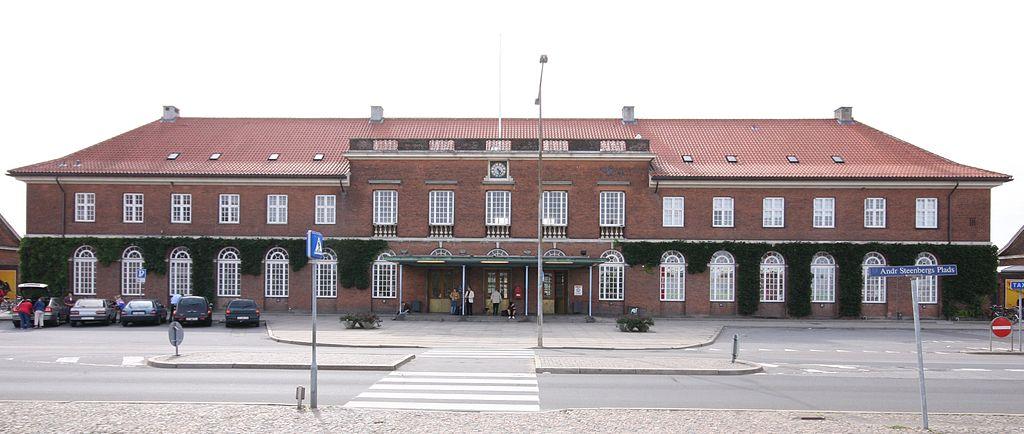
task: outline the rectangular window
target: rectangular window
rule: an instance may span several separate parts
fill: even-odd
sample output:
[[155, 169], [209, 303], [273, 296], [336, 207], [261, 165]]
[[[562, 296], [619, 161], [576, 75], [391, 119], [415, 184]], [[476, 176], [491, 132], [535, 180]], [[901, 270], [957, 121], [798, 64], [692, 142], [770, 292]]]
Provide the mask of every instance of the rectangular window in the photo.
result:
[[95, 193], [75, 193], [75, 222], [95, 222]]
[[486, 205], [486, 225], [491, 226], [506, 226], [510, 225], [510, 217], [511, 195], [511, 191], [487, 191], [485, 199]]
[[316, 289], [318, 298], [337, 298], [337, 262], [333, 260], [327, 261], [314, 261], [313, 278], [313, 284]]
[[916, 198], [916, 227], [924, 229], [933, 229], [937, 228], [937, 198]]
[[372, 298], [396, 298], [397, 264], [385, 261], [377, 261], [373, 263], [372, 274]]
[[625, 227], [625, 193], [620, 191], [604, 191], [600, 193], [600, 208], [599, 225], [603, 227]]
[[171, 194], [171, 223], [191, 223], [191, 211], [192, 199], [191, 194]]
[[236, 260], [219, 260], [217, 263], [218, 278], [217, 283], [217, 295], [230, 297], [235, 296], [240, 296], [240, 261]]
[[812, 280], [812, 302], [817, 303], [831, 303], [835, 301], [835, 267], [830, 265], [811, 266]]
[[315, 224], [335, 224], [336, 220], [336, 195], [317, 195], [315, 198]]
[[784, 266], [761, 266], [761, 302], [780, 302], [784, 301], [784, 294], [785, 270]]
[[813, 228], [835, 228], [835, 198], [815, 198], [813, 202]]
[[446, 190], [429, 191], [429, 224], [437, 226], [452, 226], [454, 223], [454, 191]]
[[661, 267], [661, 301], [685, 301], [685, 265], [680, 264], [676, 265], [667, 265], [663, 264]]
[[785, 209], [784, 198], [778, 197], [768, 197], [763, 199], [763, 227], [769, 228], [773, 227], [778, 228], [784, 227], [784, 221]]
[[143, 284], [138, 278], [138, 272], [143, 266], [143, 261], [135, 259], [122, 259], [121, 290], [121, 295], [132, 295], [139, 296], [143, 295]]
[[396, 225], [398, 213], [398, 192], [394, 190], [375, 190], [373, 193], [373, 225]]
[[219, 197], [219, 223], [224, 224], [236, 224], [240, 223], [240, 195], [236, 194], [221, 194]]
[[544, 191], [542, 196], [543, 206], [543, 225], [548, 226], [567, 226], [567, 191]]
[[732, 197], [715, 197], [713, 200], [713, 227], [734, 227], [734, 201]]
[[75, 295], [96, 295], [96, 258], [81, 259], [77, 258], [73, 260], [73, 291]]
[[864, 213], [864, 228], [886, 228], [886, 202], [885, 198], [865, 198]]
[[125, 193], [123, 196], [123, 223], [143, 223], [144, 219], [144, 195], [140, 193]]
[[290, 264], [286, 261], [267, 261], [265, 265], [265, 297], [288, 297], [289, 293], [289, 276], [288, 269]]
[[170, 262], [168, 275], [169, 285], [169, 295], [179, 294], [185, 296], [192, 294], [192, 265], [191, 261], [177, 261], [172, 259]]
[[599, 266], [599, 299], [603, 300], [618, 301], [623, 300], [623, 285], [624, 267], [620, 264], [611, 265], [603, 264]]
[[734, 281], [735, 275], [735, 265], [710, 265], [711, 281], [711, 286], [710, 301], [715, 302], [730, 302], [734, 301], [735, 287]]
[[288, 220], [288, 195], [267, 195], [267, 224], [287, 224]]
[[663, 227], [684, 227], [684, 197], [663, 197]]

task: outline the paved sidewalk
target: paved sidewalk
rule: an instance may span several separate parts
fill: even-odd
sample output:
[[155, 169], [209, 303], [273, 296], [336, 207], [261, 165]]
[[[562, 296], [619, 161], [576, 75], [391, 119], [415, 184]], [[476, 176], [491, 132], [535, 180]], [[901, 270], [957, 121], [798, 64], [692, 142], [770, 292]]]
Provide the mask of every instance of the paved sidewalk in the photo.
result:
[[[162, 368], [211, 369], [310, 369], [310, 355], [305, 353], [283, 353], [265, 352], [255, 353], [220, 352], [216, 353], [193, 353], [179, 356], [167, 355], [148, 358], [147, 365]], [[318, 369], [331, 370], [392, 371], [415, 357], [412, 355], [324, 353], [317, 355]]]
[[739, 375], [763, 372], [763, 368], [758, 364], [737, 360], [735, 364], [726, 359], [671, 357], [648, 357], [636, 358], [602, 357], [535, 356], [535, 369], [537, 373], [571, 374], [629, 374], [652, 375]]

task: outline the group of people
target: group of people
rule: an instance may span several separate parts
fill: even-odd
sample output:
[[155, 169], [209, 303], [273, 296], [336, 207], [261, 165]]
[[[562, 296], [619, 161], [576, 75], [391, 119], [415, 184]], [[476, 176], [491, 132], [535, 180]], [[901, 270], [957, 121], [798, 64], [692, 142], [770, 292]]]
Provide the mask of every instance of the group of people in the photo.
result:
[[[44, 315], [48, 304], [44, 297], [37, 297], [33, 300], [27, 296], [11, 310], [18, 315], [21, 330], [27, 330], [31, 328], [38, 329], [44, 327]], [[69, 292], [64, 299], [65, 307], [70, 308], [74, 304], [72, 295]]]
[[[449, 295], [451, 302], [450, 315], [458, 315], [462, 313], [461, 296], [457, 288], [453, 288]], [[473, 315], [473, 310], [475, 299], [475, 292], [471, 287], [467, 286], [465, 292], [465, 315]], [[490, 296], [491, 307], [490, 312], [492, 316], [498, 316], [502, 296], [500, 291], [493, 290]], [[507, 316], [509, 320], [516, 320], [516, 302], [510, 299], [507, 309], [500, 312], [503, 316]]]

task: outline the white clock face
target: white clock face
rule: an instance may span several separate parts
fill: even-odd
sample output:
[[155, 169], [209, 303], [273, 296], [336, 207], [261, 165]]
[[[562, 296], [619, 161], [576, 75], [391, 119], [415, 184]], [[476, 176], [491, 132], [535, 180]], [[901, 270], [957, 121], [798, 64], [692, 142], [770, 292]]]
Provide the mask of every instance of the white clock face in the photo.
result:
[[507, 176], [507, 167], [505, 162], [492, 162], [490, 169], [490, 174], [492, 178], [503, 178]]

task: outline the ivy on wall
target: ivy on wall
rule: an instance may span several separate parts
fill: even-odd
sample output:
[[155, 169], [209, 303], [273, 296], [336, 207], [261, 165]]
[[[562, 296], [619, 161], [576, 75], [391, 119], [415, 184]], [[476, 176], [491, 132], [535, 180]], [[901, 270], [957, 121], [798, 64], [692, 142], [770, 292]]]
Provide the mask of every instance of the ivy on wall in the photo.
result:
[[[53, 294], [61, 294], [68, 289], [70, 261], [76, 249], [82, 246], [91, 246], [95, 251], [99, 263], [106, 266], [120, 260], [125, 247], [136, 246], [141, 250], [145, 261], [145, 267], [150, 274], [165, 275], [168, 269], [168, 257], [173, 249], [180, 247], [187, 248], [192, 259], [192, 276], [193, 294], [212, 300], [216, 292], [215, 261], [222, 248], [233, 247], [239, 251], [241, 261], [240, 272], [247, 275], [260, 275], [263, 271], [263, 262], [268, 249], [279, 247], [287, 250], [292, 271], [299, 271], [309, 263], [305, 253], [305, 241], [301, 239], [236, 239], [159, 237], [155, 238], [23, 238], [19, 251], [22, 282], [36, 282], [48, 284]], [[362, 289], [369, 287], [369, 277], [370, 265], [380, 252], [387, 248], [387, 242], [382, 240], [327, 240], [327, 247], [333, 249], [338, 255], [339, 283], [344, 287], [356, 287]]]
[[943, 314], [947, 316], [975, 316], [987, 298], [994, 294], [998, 287], [996, 247], [991, 246], [940, 245], [930, 244], [776, 243], [698, 242], [672, 241], [668, 242], [625, 242], [621, 244], [623, 255], [629, 266], [643, 265], [652, 268], [659, 267], [662, 253], [674, 249], [684, 255], [688, 274], [705, 273], [712, 254], [721, 250], [731, 253], [736, 261], [736, 300], [738, 313], [749, 316], [757, 311], [760, 295], [760, 260], [766, 252], [775, 251], [783, 256], [787, 265], [786, 301], [788, 314], [796, 318], [811, 314], [811, 259], [819, 252], [829, 253], [836, 261], [836, 300], [839, 316], [859, 317], [861, 313], [862, 261], [868, 252], [877, 252], [883, 255], [889, 265], [913, 265], [921, 252], [932, 253], [941, 264], [958, 264], [958, 276], [941, 277], [940, 290]]

